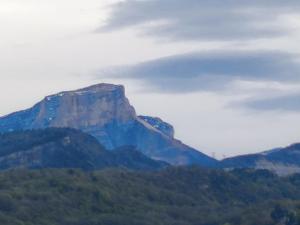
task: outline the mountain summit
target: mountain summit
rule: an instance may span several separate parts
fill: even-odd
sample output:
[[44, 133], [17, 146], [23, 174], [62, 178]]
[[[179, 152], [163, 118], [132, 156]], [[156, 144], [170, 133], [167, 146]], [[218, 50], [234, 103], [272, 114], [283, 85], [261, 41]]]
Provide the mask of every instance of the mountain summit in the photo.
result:
[[31, 108], [23, 111], [16, 112], [0, 118], [0, 132], [9, 132], [19, 130], [41, 129], [51, 127], [67, 127], [81, 130], [97, 138], [98, 141], [108, 149], [112, 150], [119, 147], [129, 145], [134, 146], [148, 156], [154, 159], [168, 162], [174, 165], [185, 165], [196, 164], [204, 166], [215, 166], [217, 161], [173, 138], [174, 132], [173, 127], [160, 119], [146, 116], [138, 116], [126, 97], [124, 87], [120, 85], [106, 84], [99, 84], [74, 91], [68, 91], [45, 97], [42, 101], [38, 103]]

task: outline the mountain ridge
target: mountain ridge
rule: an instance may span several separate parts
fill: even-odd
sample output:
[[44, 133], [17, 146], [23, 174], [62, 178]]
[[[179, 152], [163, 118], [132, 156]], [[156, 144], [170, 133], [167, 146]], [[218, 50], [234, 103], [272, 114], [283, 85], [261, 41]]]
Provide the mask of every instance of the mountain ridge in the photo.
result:
[[285, 147], [277, 148], [259, 153], [242, 155], [232, 157], [222, 160], [220, 164], [221, 164], [223, 168], [246, 168], [263, 169], [267, 169], [276, 173], [280, 175], [287, 175], [295, 173], [300, 173], [300, 143], [295, 143]]
[[148, 117], [146, 118], [152, 118], [150, 122], [145, 121], [146, 117], [138, 117], [134, 108], [129, 102], [125, 94], [125, 89], [123, 85], [103, 84], [98, 84], [72, 91], [65, 91], [53, 95], [49, 95], [29, 109], [13, 113], [0, 118], [0, 132], [8, 132], [18, 130], [42, 129], [50, 127], [68, 127], [81, 130], [97, 138], [100, 143], [110, 150], [123, 146], [130, 145], [135, 146], [144, 154], [156, 160], [162, 160], [174, 165], [188, 165], [195, 164], [203, 166], [214, 167], [218, 164], [218, 161], [173, 138], [174, 131], [172, 127], [158, 118]]

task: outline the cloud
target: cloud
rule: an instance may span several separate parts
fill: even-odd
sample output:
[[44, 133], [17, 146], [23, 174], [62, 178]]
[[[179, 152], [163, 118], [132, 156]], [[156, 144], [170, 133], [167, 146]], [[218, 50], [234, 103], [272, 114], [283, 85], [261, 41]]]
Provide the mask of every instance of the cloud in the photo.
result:
[[205, 51], [171, 56], [152, 60], [129, 66], [119, 67], [107, 73], [111, 76], [119, 78], [128, 78], [142, 81], [159, 91], [176, 92], [191, 92], [205, 90], [218, 90], [228, 88], [232, 82], [237, 80], [256, 81], [294, 82], [300, 81], [300, 66], [296, 55], [275, 51]]
[[300, 95], [299, 93], [297, 94], [289, 95], [266, 98], [254, 99], [249, 99], [238, 103], [237, 106], [240, 107], [262, 111], [282, 111], [299, 112], [300, 110]]
[[261, 38], [269, 38], [277, 36], [286, 35], [292, 30], [284, 20], [285, 16], [296, 15], [300, 15], [300, 1], [296, 0], [253, 0], [249, 1], [243, 0], [183, 0], [126, 0], [113, 5], [111, 13], [104, 26], [98, 29], [102, 31], [116, 30], [121, 28], [136, 27], [142, 30], [143, 33], [147, 35], [170, 40], [219, 40], [223, 41], [234, 40], [251, 40]]

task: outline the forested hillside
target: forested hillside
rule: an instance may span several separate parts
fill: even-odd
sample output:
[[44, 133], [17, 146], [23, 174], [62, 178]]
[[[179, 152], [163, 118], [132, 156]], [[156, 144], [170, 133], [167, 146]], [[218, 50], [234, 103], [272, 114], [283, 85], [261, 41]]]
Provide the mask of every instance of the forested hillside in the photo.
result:
[[85, 170], [91, 170], [100, 169], [108, 167], [123, 167], [135, 170], [154, 170], [166, 167], [168, 164], [164, 162], [154, 160], [137, 151], [134, 146], [123, 146], [112, 151], [107, 150], [93, 137], [78, 130], [67, 128], [47, 128], [49, 129], [18, 131], [0, 134], [0, 170], [20, 168], [38, 169], [49, 168], [79, 168]]
[[8, 171], [0, 173], [0, 224], [19, 225], [188, 225], [275, 225], [279, 224], [292, 225], [299, 224], [300, 201], [300, 176], [296, 175], [284, 178], [280, 178], [267, 171], [237, 170], [229, 172], [202, 169], [196, 168], [171, 168], [158, 172], [131, 172], [118, 169], [109, 169], [91, 172], [71, 169], [22, 170]]

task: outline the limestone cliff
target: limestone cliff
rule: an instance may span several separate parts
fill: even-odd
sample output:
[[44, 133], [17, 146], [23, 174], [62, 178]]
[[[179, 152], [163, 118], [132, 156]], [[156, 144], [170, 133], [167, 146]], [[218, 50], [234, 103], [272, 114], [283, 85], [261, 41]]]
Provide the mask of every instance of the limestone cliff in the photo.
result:
[[26, 110], [14, 113], [4, 117], [0, 118], [0, 132], [8, 132], [18, 130], [38, 129], [52, 127], [66, 127], [79, 129], [96, 137], [100, 143], [108, 149], [114, 149], [123, 146], [129, 145], [134, 146], [148, 156], [154, 159], [165, 161], [175, 165], [182, 165], [197, 164], [205, 166], [215, 166], [217, 161], [188, 146], [173, 138], [174, 130], [172, 126], [157, 118], [147, 117], [138, 117], [134, 109], [130, 104], [125, 95], [124, 87], [120, 85], [104, 84], [100, 84], [73, 91], [62, 92], [54, 95], [48, 96], [31, 108]]

